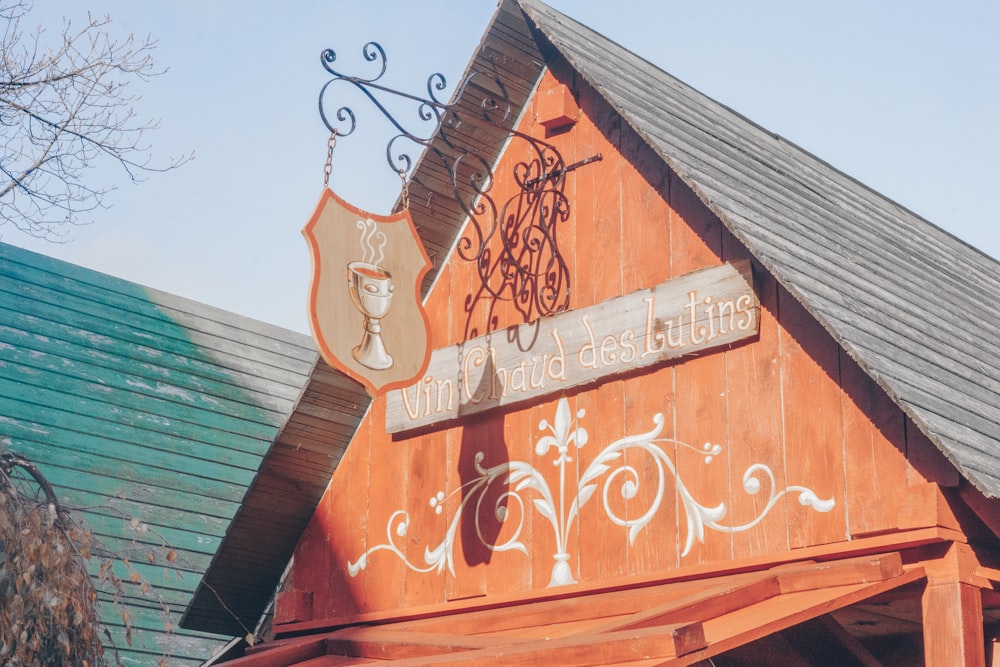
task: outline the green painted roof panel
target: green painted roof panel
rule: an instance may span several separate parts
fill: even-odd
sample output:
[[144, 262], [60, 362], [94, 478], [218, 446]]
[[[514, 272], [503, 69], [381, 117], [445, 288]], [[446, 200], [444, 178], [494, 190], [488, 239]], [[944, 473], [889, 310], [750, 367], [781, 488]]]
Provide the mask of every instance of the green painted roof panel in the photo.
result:
[[[228, 638], [179, 629], [179, 616], [198, 587], [269, 448], [295, 406], [318, 355], [308, 337], [0, 243], [0, 446], [28, 457], [44, 472], [66, 506], [75, 509], [106, 545], [128, 557], [171, 608], [170, 626], [155, 598], [134, 589], [131, 610], [135, 626], [132, 648], [125, 645], [121, 623], [105, 604], [106, 620], [125, 664], [152, 665], [168, 654], [170, 664], [196, 665], [210, 657]], [[179, 555], [170, 568], [163, 568], [164, 543]], [[131, 526], [133, 516], [149, 526], [146, 533], [137, 533]]]

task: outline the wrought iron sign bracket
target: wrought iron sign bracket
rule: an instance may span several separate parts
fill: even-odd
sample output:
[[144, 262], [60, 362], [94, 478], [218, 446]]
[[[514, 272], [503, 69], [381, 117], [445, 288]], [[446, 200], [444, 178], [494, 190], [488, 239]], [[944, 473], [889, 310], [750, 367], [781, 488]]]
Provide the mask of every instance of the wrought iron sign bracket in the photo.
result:
[[[340, 139], [352, 135], [357, 126], [357, 118], [350, 106], [330, 103], [334, 84], [350, 85], [362, 94], [393, 127], [394, 133], [385, 146], [387, 165], [405, 181], [415, 164], [410, 152], [415, 144], [418, 149], [438, 158], [448, 174], [454, 197], [469, 219], [456, 248], [460, 257], [475, 263], [483, 288], [478, 296], [512, 302], [527, 321], [568, 309], [571, 275], [558, 246], [559, 227], [570, 217], [570, 204], [564, 193], [566, 173], [603, 158], [599, 154], [567, 166], [554, 145], [513, 129], [512, 104], [497, 69], [488, 73], [473, 71], [460, 82], [450, 104], [437, 97], [447, 88], [445, 77], [438, 72], [428, 77], [425, 96], [395, 90], [380, 82], [387, 69], [386, 53], [380, 45], [371, 41], [362, 47], [363, 58], [374, 65], [373, 77], [351, 76], [334, 68], [338, 56], [331, 48], [321, 52], [321, 64], [332, 78], [323, 85], [319, 95], [319, 112], [324, 125]], [[526, 144], [528, 158], [513, 165], [511, 174], [517, 189], [512, 195], [494, 196], [493, 156], [498, 130], [502, 138]], [[476, 146], [470, 127], [489, 128], [492, 140]], [[487, 92], [477, 106], [468, 103], [473, 84]], [[410, 105], [413, 116], [403, 120], [393, 112], [401, 103]]]
[[537, 185], [544, 180], [560, 177], [583, 166], [602, 160], [603, 158], [602, 154], [598, 153], [593, 156], [584, 159], [563, 168], [555, 171], [545, 176], [541, 176], [537, 178], [531, 179], [525, 183], [525, 187], [530, 189]]

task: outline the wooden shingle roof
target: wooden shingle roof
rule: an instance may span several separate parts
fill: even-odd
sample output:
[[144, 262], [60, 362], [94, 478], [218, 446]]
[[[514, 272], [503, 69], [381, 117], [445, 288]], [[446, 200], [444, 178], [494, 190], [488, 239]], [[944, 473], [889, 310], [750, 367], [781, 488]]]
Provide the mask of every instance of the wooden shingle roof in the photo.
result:
[[970, 483], [990, 498], [1000, 497], [1000, 332], [995, 323], [1000, 313], [1000, 263], [799, 148], [700, 93], [622, 47], [537, 0], [517, 0], [535, 27], [587, 82], [601, 94], [776, 278], [781, 282], [912, 419]]
[[[105, 600], [103, 614], [125, 664], [156, 665], [165, 653], [171, 665], [199, 665], [229, 638], [178, 629], [178, 619], [203, 577], [264, 457], [293, 410], [318, 356], [309, 337], [0, 243], [0, 447], [32, 459], [54, 487], [62, 504], [78, 511], [106, 547], [129, 558], [173, 612], [170, 633], [159, 602], [130, 585], [129, 609], [134, 623], [133, 646], [128, 646], [114, 608]], [[164, 576], [163, 540], [179, 554]], [[151, 527], [147, 534], [132, 530], [132, 517]], [[145, 562], [149, 552], [157, 558], [155, 566]]]

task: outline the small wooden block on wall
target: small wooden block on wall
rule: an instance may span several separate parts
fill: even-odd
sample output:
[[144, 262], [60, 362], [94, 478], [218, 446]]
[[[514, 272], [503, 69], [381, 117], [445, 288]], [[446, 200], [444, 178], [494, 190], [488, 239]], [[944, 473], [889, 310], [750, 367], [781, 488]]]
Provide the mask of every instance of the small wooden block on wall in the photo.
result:
[[538, 95], [536, 102], [537, 116], [538, 123], [549, 130], [555, 130], [567, 127], [576, 123], [579, 118], [580, 110], [569, 87], [565, 85], [559, 85]]

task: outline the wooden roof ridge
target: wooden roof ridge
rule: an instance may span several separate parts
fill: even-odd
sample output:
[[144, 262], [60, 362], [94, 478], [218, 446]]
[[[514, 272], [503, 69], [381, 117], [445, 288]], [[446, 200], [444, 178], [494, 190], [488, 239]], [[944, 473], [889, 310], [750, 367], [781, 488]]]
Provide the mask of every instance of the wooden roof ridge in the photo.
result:
[[624, 119], [763, 265], [799, 301], [972, 484], [988, 498], [1000, 498], [1000, 331], [992, 324], [1000, 314], [1000, 263], [777, 135], [767, 131], [596, 32], [536, 0], [515, 0], [541, 35]]

